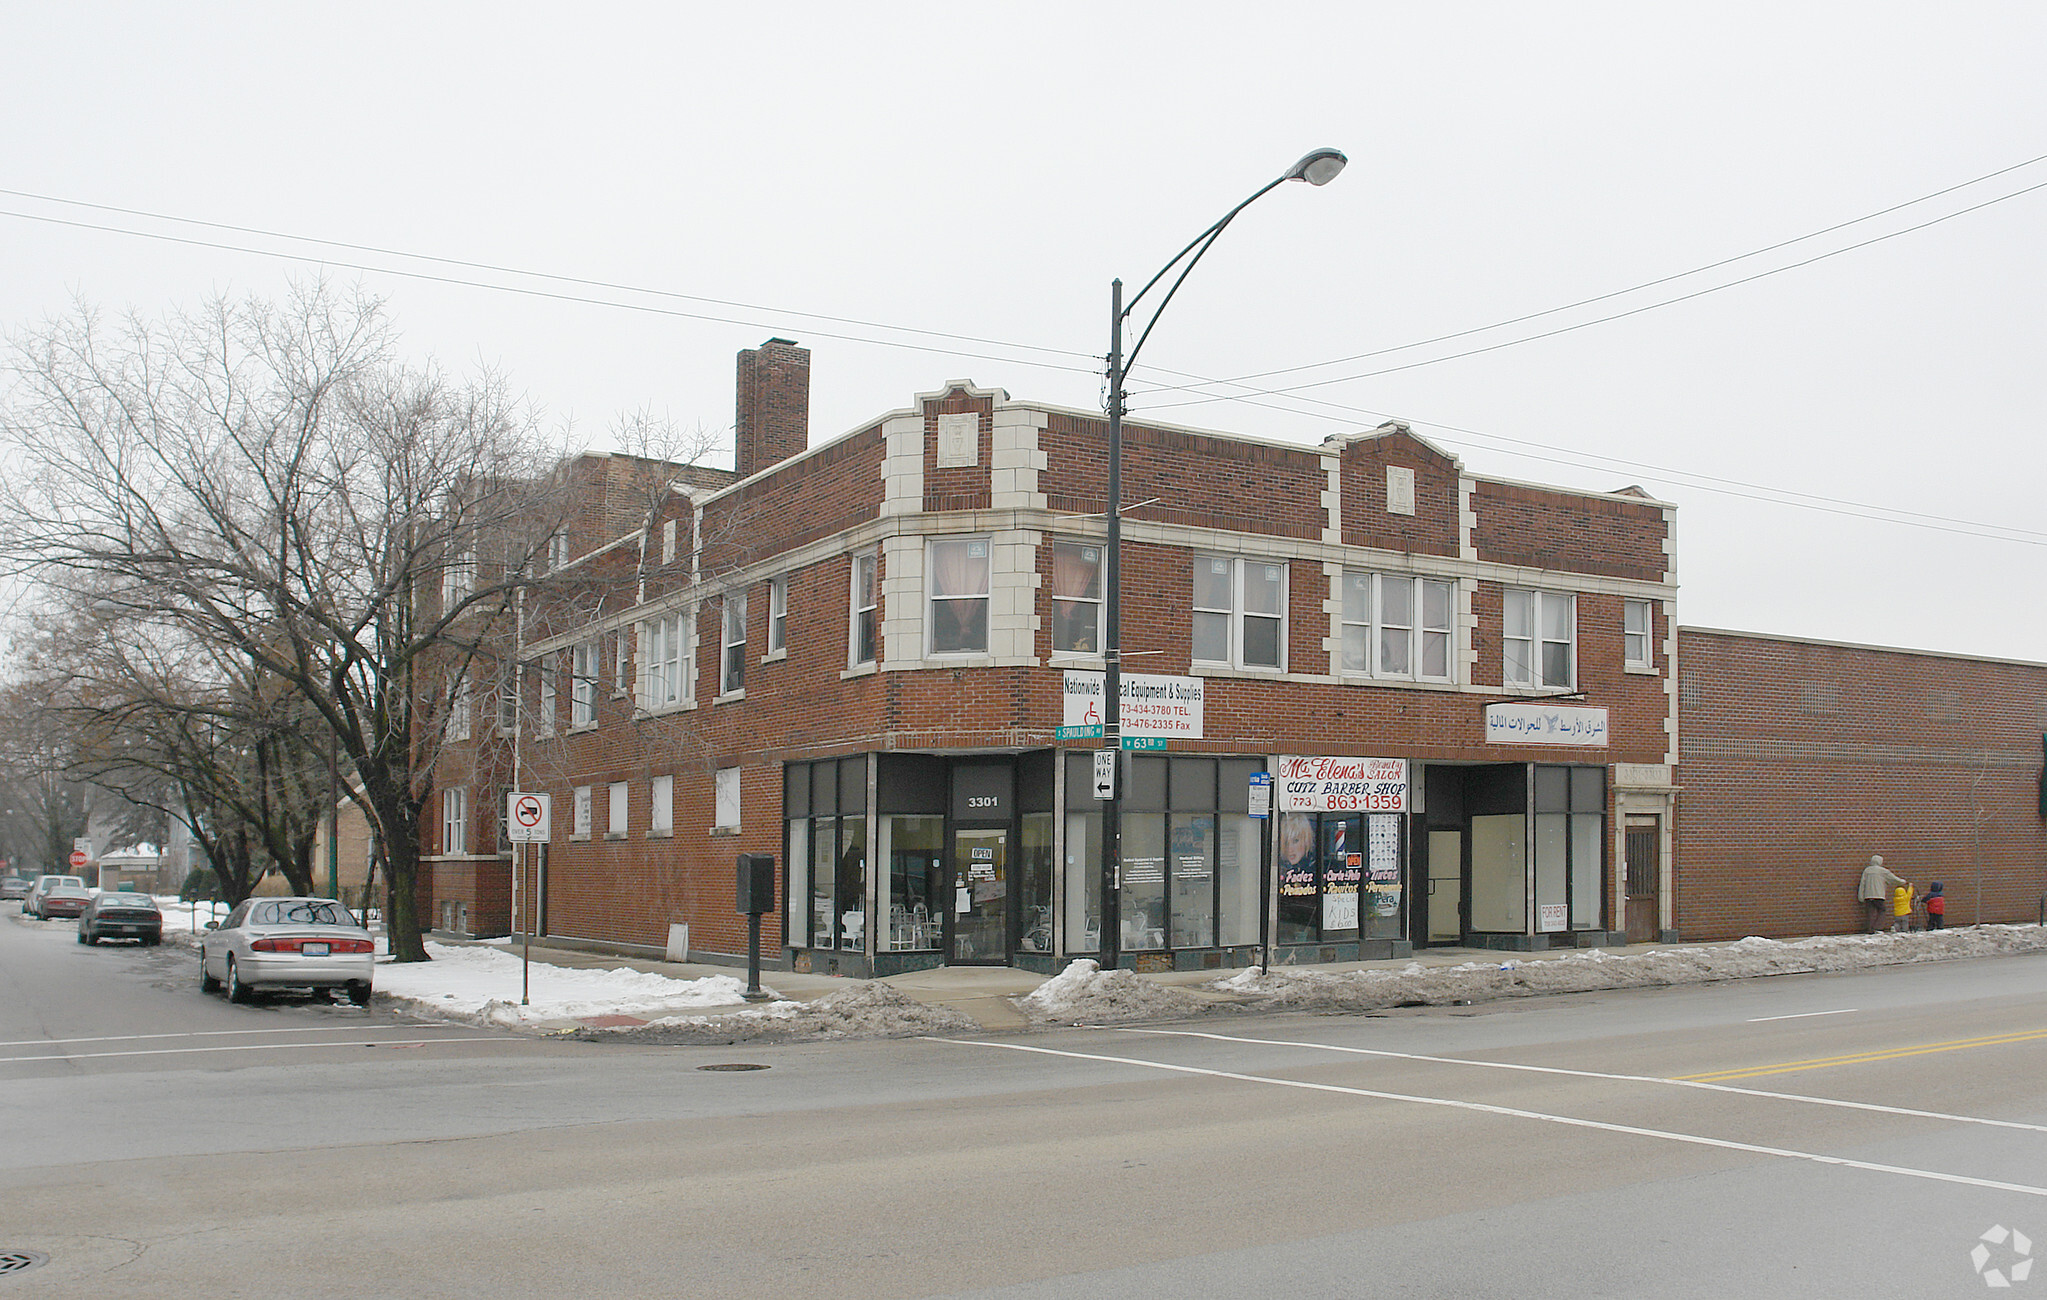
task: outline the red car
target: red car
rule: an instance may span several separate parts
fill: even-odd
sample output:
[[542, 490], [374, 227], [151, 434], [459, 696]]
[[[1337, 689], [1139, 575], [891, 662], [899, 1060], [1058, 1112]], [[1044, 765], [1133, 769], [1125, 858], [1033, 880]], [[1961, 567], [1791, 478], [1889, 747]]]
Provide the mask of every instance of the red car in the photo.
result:
[[41, 919], [74, 919], [81, 915], [92, 901], [93, 895], [89, 889], [77, 886], [57, 886], [46, 891], [37, 902], [37, 913]]

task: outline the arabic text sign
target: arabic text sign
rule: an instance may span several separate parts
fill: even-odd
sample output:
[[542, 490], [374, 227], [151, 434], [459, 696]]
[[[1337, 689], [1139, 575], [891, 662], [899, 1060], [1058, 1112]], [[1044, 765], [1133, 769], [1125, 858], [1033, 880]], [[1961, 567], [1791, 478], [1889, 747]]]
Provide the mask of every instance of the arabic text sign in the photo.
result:
[[1408, 764], [1406, 759], [1366, 758], [1330, 756], [1280, 757], [1275, 777], [1280, 793], [1280, 806], [1283, 811], [1343, 812], [1347, 811], [1404, 812], [1407, 804]]
[[[1127, 673], [1120, 676], [1120, 725], [1122, 736], [1197, 739], [1203, 737], [1204, 682], [1201, 678]], [[1105, 721], [1103, 713], [1104, 673], [1068, 670], [1064, 683], [1064, 725], [1069, 728], [1101, 725]]]
[[1534, 704], [1492, 704], [1486, 706], [1486, 743], [1548, 744], [1604, 748], [1608, 745], [1608, 710], [1604, 707], [1558, 706]]

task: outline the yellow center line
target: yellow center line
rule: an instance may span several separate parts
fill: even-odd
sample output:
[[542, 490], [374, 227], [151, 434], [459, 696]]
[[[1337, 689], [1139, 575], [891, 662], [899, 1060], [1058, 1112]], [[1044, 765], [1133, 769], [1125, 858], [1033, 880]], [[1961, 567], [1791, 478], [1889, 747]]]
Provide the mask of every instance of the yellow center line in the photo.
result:
[[1732, 1069], [1677, 1077], [1683, 1081], [1717, 1082], [1849, 1065], [1871, 1063], [1936, 1053], [2025, 1042], [2047, 1038], [2047, 1028], [1915, 1046], [1876, 1050], [1833, 1057], [1790, 1062], [1767, 1066]]

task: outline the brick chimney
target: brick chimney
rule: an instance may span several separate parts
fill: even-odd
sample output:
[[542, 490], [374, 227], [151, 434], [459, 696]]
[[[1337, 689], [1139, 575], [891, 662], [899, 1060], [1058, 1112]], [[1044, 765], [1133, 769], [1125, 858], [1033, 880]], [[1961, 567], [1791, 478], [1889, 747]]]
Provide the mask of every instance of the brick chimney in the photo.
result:
[[807, 450], [810, 352], [787, 339], [771, 338], [759, 348], [738, 353], [735, 424], [735, 469], [742, 479]]

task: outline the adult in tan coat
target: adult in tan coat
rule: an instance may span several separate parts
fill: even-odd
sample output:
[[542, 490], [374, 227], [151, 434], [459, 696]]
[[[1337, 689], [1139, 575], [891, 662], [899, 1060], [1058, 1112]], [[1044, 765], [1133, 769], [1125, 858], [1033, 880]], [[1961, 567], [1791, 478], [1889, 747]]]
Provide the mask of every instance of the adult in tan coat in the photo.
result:
[[1873, 855], [1862, 873], [1858, 892], [1865, 914], [1866, 932], [1874, 933], [1891, 928], [1891, 890], [1901, 886], [1909, 888], [1909, 883], [1889, 871], [1880, 855]]

